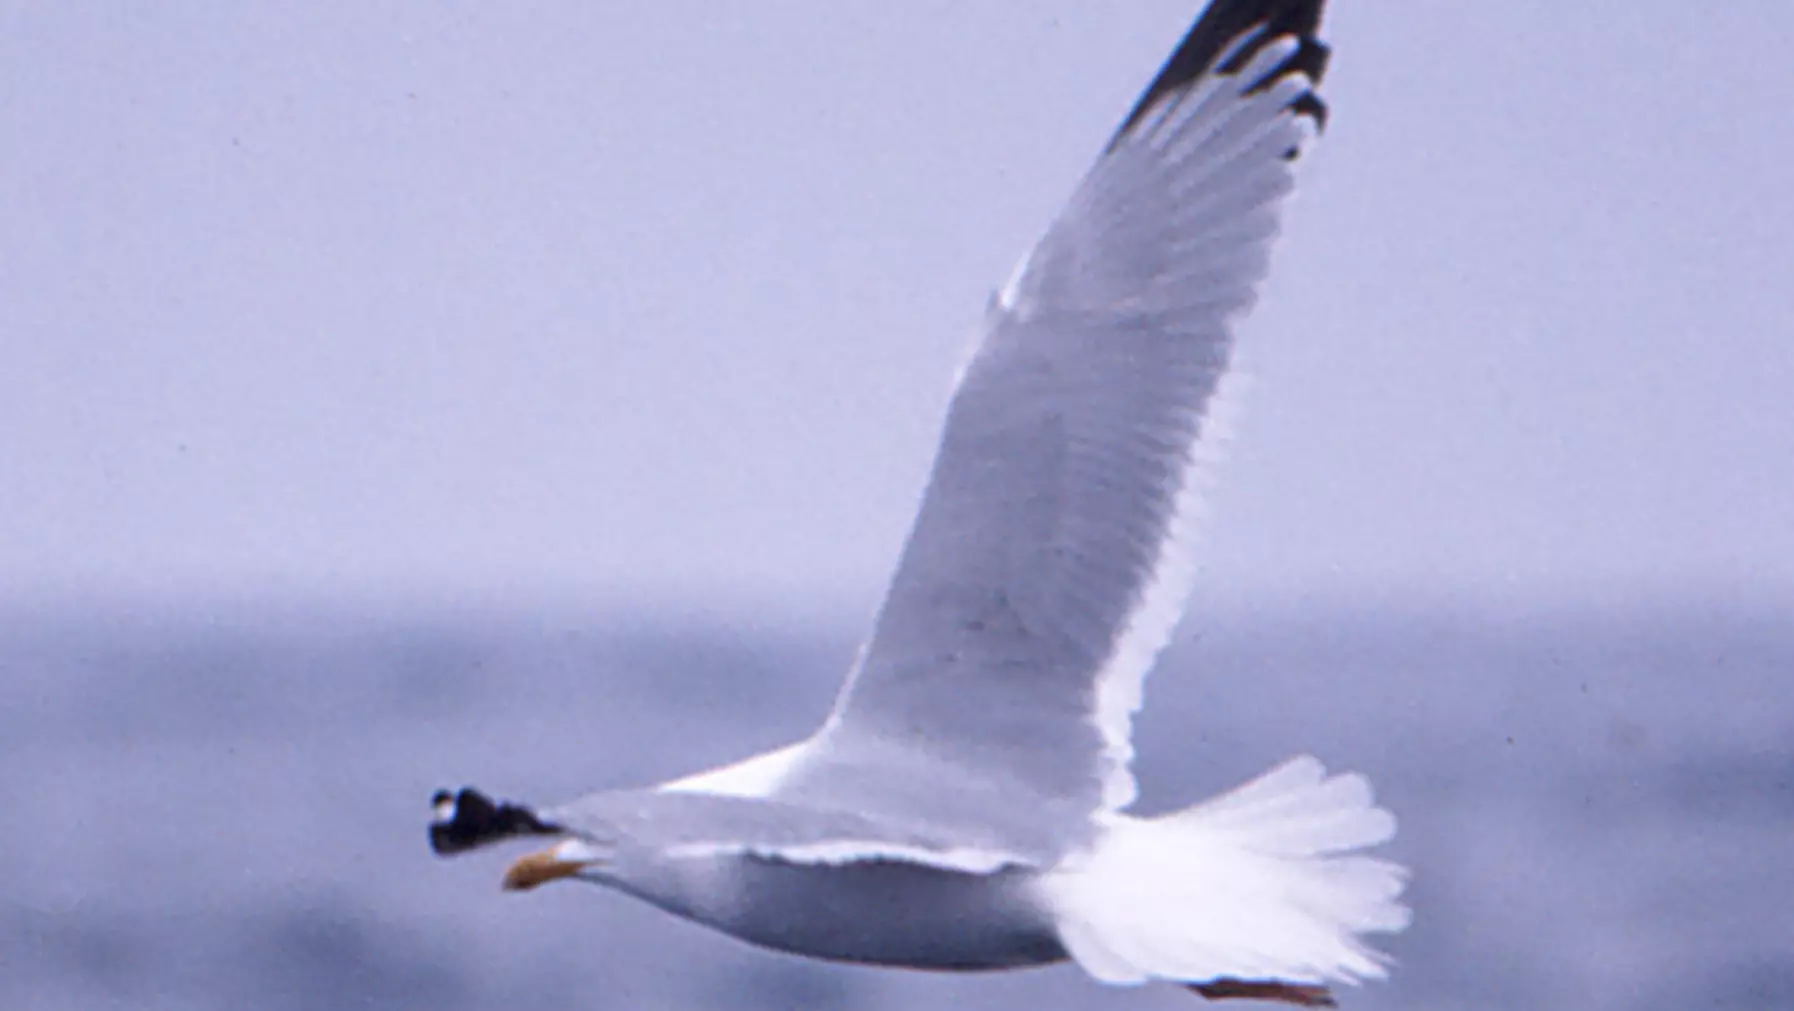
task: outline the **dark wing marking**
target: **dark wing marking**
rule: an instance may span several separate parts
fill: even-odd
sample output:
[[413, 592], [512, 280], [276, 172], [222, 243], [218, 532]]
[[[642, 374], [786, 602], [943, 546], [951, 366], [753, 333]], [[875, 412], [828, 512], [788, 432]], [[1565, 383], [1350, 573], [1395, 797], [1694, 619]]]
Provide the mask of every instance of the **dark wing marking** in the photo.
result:
[[[1325, 0], [1215, 0], [1188, 32], [1110, 140], [1106, 150], [1113, 150], [1130, 130], [1164, 99], [1179, 94], [1209, 72], [1234, 73], [1246, 65], [1268, 42], [1285, 37], [1296, 37], [1301, 44], [1293, 54], [1252, 86], [1255, 91], [1292, 72], [1304, 74], [1318, 89], [1329, 60], [1330, 48], [1316, 37]], [[1318, 127], [1325, 127], [1328, 110], [1313, 88], [1296, 99], [1290, 107], [1314, 119]]]

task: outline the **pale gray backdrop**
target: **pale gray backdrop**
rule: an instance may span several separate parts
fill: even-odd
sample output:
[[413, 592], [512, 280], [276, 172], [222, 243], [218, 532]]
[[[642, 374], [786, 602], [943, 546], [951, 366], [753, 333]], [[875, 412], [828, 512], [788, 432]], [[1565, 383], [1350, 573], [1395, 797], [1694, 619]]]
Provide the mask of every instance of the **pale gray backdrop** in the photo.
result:
[[[427, 594], [462, 599], [521, 593], [815, 595], [871, 607], [909, 519], [951, 377], [987, 296], [1047, 221], [1199, 5], [1183, 0], [1127, 4], [834, 4], [788, 1], [757, 4], [22, 4], [0, 6], [0, 592]], [[1794, 200], [1788, 187], [1794, 6], [1777, 1], [1334, 4], [1333, 128], [1309, 168], [1244, 357], [1256, 378], [1210, 530], [1206, 595], [1637, 592], [1692, 584], [1763, 589], [1794, 586]]]

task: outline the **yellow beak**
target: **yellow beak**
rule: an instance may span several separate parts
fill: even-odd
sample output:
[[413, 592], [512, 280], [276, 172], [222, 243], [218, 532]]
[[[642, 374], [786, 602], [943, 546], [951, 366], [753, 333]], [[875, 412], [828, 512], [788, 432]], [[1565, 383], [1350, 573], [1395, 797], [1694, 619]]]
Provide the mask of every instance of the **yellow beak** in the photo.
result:
[[575, 876], [588, 864], [578, 861], [563, 860], [556, 853], [556, 847], [524, 856], [511, 865], [503, 878], [502, 887], [508, 891], [526, 891], [557, 879]]

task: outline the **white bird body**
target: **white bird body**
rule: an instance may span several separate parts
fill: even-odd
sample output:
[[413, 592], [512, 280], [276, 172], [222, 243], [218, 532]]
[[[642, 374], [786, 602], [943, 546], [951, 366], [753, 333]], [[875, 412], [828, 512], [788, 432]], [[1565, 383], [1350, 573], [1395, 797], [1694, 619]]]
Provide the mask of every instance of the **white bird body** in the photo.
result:
[[1194, 577], [1189, 548], [1207, 468], [1215, 458], [1235, 320], [1253, 304], [1298, 156], [1325, 117], [1316, 89], [1328, 50], [1316, 39], [1322, 0], [1214, 0], [1144, 94], [1059, 217], [992, 301], [982, 341], [960, 375], [926, 495], [874, 628], [827, 722], [806, 741], [646, 790], [604, 792], [552, 809], [493, 804], [474, 791], [439, 795], [433, 842], [449, 853], [515, 834], [557, 834], [561, 842], [514, 865], [506, 884], [521, 889], [566, 876], [598, 881], [753, 943], [815, 957], [932, 969], [1000, 969], [1069, 959], [1107, 983], [1179, 982], [1205, 995], [1330, 1005], [1326, 984], [1382, 976], [1384, 961], [1362, 937], [1405, 927], [1402, 869], [1359, 852], [1393, 836], [1394, 822], [1358, 775], [1328, 776], [1316, 760], [1302, 756], [1227, 794], [1160, 818], [1133, 817], [1131, 725], [1145, 676], [1179, 620]]

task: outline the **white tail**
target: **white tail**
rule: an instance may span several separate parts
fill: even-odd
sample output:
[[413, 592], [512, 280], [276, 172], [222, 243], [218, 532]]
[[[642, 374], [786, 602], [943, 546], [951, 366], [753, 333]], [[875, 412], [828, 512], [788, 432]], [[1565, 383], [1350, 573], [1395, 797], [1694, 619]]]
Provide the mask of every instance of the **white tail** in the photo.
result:
[[1395, 832], [1394, 816], [1375, 805], [1368, 781], [1355, 773], [1330, 777], [1318, 761], [1303, 755], [1232, 791], [1188, 809], [1151, 819], [1109, 814], [1095, 845], [1044, 875], [1041, 886], [1065, 948], [1090, 975], [1106, 983], [1133, 984], [1155, 979], [1192, 983], [1221, 978], [1324, 982], [1383, 977], [1385, 958], [1360, 939], [1363, 933], [1401, 931], [1409, 922], [1409, 910], [1398, 901], [1407, 873], [1398, 865], [1354, 852], [1387, 841]]

